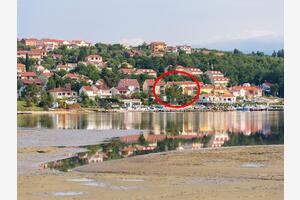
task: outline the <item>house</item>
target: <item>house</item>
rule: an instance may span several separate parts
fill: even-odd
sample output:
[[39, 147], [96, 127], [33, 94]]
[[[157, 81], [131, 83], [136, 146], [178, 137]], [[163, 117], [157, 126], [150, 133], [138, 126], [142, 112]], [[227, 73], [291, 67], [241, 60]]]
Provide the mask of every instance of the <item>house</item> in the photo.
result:
[[21, 73], [26, 72], [26, 68], [24, 64], [20, 63], [17, 63], [17, 73]]
[[163, 53], [167, 50], [166, 49], [167, 46], [165, 42], [151, 42], [150, 46], [152, 54], [156, 54], [155, 55]]
[[73, 40], [69, 43], [73, 46], [76, 47], [87, 47], [91, 46], [91, 43], [83, 40]]
[[134, 94], [132, 93], [138, 92], [140, 91], [140, 87], [138, 82], [137, 79], [121, 79], [118, 84], [118, 85], [116, 89], [118, 89], [120, 93], [120, 94], [127, 95]]
[[37, 72], [42, 72], [46, 69], [42, 66], [40, 65], [34, 65], [36, 66], [32, 66], [32, 69]]
[[60, 88], [56, 88], [49, 90], [49, 94], [53, 97], [54, 100], [68, 98], [76, 98], [78, 97], [78, 93], [75, 91], [71, 90], [71, 88], [67, 88], [59, 87]]
[[[173, 85], [176, 85], [182, 88], [183, 92], [183, 94], [192, 95], [196, 90], [197, 92], [197, 84], [195, 82], [191, 81], [171, 81], [173, 82], [168, 82], [166, 83], [166, 87]], [[201, 82], [200, 85], [202, 84]]]
[[231, 104], [236, 102], [236, 97], [234, 95], [230, 94], [200, 94], [198, 102], [202, 104], [217, 104], [222, 103], [227, 104]]
[[217, 85], [226, 86], [228, 83], [230, 79], [226, 77], [225, 77], [223, 73], [219, 71], [218, 71], [209, 70], [205, 72], [205, 74], [209, 79], [213, 85]]
[[119, 68], [133, 69], [134, 69], [132, 65], [126, 62], [121, 63], [118, 67]]
[[47, 56], [47, 51], [46, 51], [43, 49], [31, 49], [30, 53], [33, 54], [39, 55], [41, 58], [45, 56]]
[[97, 97], [97, 93], [96, 89], [90, 86], [82, 86], [79, 91], [79, 94], [83, 94], [82, 93], [88, 96], [88, 98], [93, 99], [95, 99], [96, 95]]
[[191, 71], [189, 72], [193, 75], [202, 75], [203, 73], [199, 68], [191, 67], [187, 68], [185, 68], [189, 71]]
[[213, 93], [214, 87], [214, 85], [210, 84], [205, 84], [201, 86], [201, 94], [204, 93], [208, 93], [206, 94]]
[[46, 71], [45, 69], [39, 76], [39, 78], [45, 82], [47, 82], [48, 79], [54, 75], [54, 73]]
[[[146, 79], [143, 84], [142, 88], [143, 92], [144, 92], [149, 95], [152, 94], [152, 90], [155, 80], [153, 79]], [[157, 95], [162, 94], [160, 93], [164, 93], [165, 88], [165, 84], [167, 84], [163, 81], [159, 81], [156, 85], [156, 86], [155, 90]]]
[[78, 81], [82, 78], [81, 75], [80, 75], [76, 73], [68, 73], [64, 76], [62, 77], [64, 78], [68, 78], [66, 77], [73, 79], [73, 80], [77, 80]]
[[47, 55], [47, 53], [42, 49], [33, 49], [30, 51], [18, 50], [17, 53], [17, 58], [26, 58], [27, 54], [29, 58], [36, 59], [42, 59], [42, 57]]
[[58, 60], [62, 59], [62, 55], [60, 54], [52, 54], [52, 58], [56, 60]]
[[166, 52], [169, 53], [177, 53], [178, 51], [177, 47], [169, 46], [166, 47]]
[[137, 70], [133, 73], [137, 75], [143, 74], [145, 74], [155, 77], [157, 77], [157, 73], [152, 69], [135, 69]]
[[43, 80], [42, 80], [39, 78], [32, 78], [28, 79], [21, 79], [21, 81], [22, 85], [27, 86], [25, 85], [30, 85], [34, 84], [38, 86], [43, 86], [44, 84]]
[[32, 79], [37, 77], [37, 74], [34, 72], [24, 72], [20, 74], [19, 77], [21, 79]]
[[124, 54], [125, 57], [129, 58], [135, 56], [139, 56], [143, 54], [141, 51], [131, 49], [131, 50], [126, 51]]
[[177, 65], [175, 68], [175, 70], [179, 71], [183, 71], [190, 74], [195, 75], [202, 75], [203, 73], [199, 68], [191, 67], [188, 68], [180, 65]]
[[66, 65], [65, 65], [60, 64], [56, 66], [56, 71], [64, 70], [68, 72], [72, 69], [74, 69]]
[[130, 75], [135, 73], [136, 69], [132, 68], [122, 68], [118, 70], [119, 72], [123, 74], [126, 74]]
[[272, 84], [266, 81], [261, 85], [261, 88], [264, 94], [270, 94], [271, 92], [271, 88]]
[[89, 55], [85, 58], [87, 62], [95, 64], [99, 64], [103, 62], [102, 57], [100, 55], [92, 54], [93, 55]]
[[107, 87], [106, 83], [104, 86], [104, 84], [102, 85], [93, 85], [92, 87], [96, 92], [97, 96], [100, 98], [111, 98], [113, 96], [111, 90]]
[[234, 86], [230, 88], [229, 89], [234, 96], [236, 97], [240, 97], [248, 99], [252, 99], [254, 98], [261, 97], [262, 95], [262, 89], [260, 87], [254, 86]]
[[191, 54], [192, 52], [192, 47], [188, 45], [181, 45], [177, 46], [177, 51], [182, 51], [186, 53], [187, 54]]
[[36, 47], [38, 42], [38, 39], [34, 38], [24, 38], [21, 40], [21, 44], [22, 43], [27, 46], [31, 46]]
[[141, 100], [139, 99], [122, 99], [121, 101], [126, 109], [132, 109], [140, 107], [142, 104]]

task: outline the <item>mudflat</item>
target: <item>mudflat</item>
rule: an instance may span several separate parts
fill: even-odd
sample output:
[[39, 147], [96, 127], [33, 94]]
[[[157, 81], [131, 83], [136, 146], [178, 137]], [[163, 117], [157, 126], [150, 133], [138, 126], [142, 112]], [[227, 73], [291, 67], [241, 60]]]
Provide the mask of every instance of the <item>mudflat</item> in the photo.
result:
[[275, 146], [264, 146], [234, 147], [214, 149], [204, 149], [192, 151], [180, 151], [146, 155], [117, 160], [108, 161], [103, 163], [86, 165], [75, 169], [71, 172], [59, 173], [48, 172], [40, 174], [30, 175], [18, 175], [18, 199], [29, 199], [33, 200], [38, 199], [121, 199], [197, 199], [218, 200], [247, 199], [252, 200], [283, 199], [284, 187], [284, 176], [283, 145]]

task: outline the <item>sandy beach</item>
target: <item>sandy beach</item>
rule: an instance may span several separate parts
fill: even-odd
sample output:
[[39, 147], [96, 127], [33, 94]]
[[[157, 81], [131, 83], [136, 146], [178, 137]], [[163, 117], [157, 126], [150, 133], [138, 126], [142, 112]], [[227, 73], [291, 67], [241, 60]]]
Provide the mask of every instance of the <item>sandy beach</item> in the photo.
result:
[[[76, 168], [71, 172], [48, 172], [32, 175], [18, 175], [18, 199], [43, 199], [47, 200], [54, 199], [85, 199], [178, 199], [220, 199], [224, 200], [235, 199], [247, 199], [251, 200], [266, 199], [283, 199], [284, 179], [283, 145], [273, 146], [230, 147], [228, 148], [210, 149], [204, 149], [193, 151], [172, 152], [146, 155], [117, 160], [108, 161], [103, 163], [86, 165]], [[30, 149], [22, 153], [30, 153]]]

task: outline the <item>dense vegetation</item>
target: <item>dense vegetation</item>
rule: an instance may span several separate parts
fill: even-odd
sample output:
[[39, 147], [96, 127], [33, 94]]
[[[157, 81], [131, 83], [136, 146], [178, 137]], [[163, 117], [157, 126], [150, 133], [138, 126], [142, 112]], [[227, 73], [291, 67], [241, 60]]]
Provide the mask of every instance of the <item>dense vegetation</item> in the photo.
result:
[[[67, 49], [66, 47], [62, 46], [49, 53], [43, 60], [41, 64], [47, 68], [54, 68], [58, 64], [73, 63], [84, 60], [85, 56], [92, 54], [98, 54], [102, 56], [108, 67], [113, 70], [103, 70], [99, 73], [93, 67], [89, 66], [84, 67], [80, 65], [75, 71], [88, 77], [94, 81], [99, 78], [103, 78], [110, 87], [116, 86], [120, 78], [129, 77], [117, 72], [122, 63], [128, 63], [137, 68], [151, 68], [158, 72], [158, 75], [162, 74], [167, 66], [172, 65], [174, 66], [181, 65], [188, 67], [196, 67], [204, 71], [212, 69], [215, 70], [221, 70], [230, 80], [229, 86], [242, 84], [247, 82], [251, 84], [259, 85], [266, 81], [272, 83], [274, 94], [277, 94], [283, 98], [284, 92], [284, 51], [282, 50], [275, 52], [270, 56], [266, 55], [262, 52], [254, 52], [250, 54], [245, 54], [235, 48], [233, 52], [225, 52], [225, 56], [218, 56], [213, 53], [207, 55], [200, 53], [185, 54], [184, 52], [179, 52], [179, 54], [168, 53], [161, 57], [151, 56], [149, 46], [144, 44], [134, 48], [142, 51], [143, 55], [136, 55], [132, 57], [125, 57], [123, 53], [127, 50], [122, 45], [116, 44], [106, 44], [98, 43], [91, 47], [84, 47], [76, 49]], [[18, 61], [31, 66], [37, 64], [34, 59], [20, 59]], [[51, 55], [54, 54], [61, 54], [63, 58], [54, 60]], [[141, 82], [148, 77], [135, 77]], [[204, 76], [199, 79], [204, 82], [208, 81]], [[176, 80], [183, 79], [175, 76], [171, 79]]]

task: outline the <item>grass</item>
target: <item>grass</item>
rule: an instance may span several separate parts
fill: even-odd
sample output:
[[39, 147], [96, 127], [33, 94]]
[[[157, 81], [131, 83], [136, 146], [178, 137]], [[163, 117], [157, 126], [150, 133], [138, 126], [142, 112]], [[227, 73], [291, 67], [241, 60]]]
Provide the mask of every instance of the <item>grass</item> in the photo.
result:
[[28, 107], [26, 106], [26, 102], [24, 101], [17, 101], [17, 111], [43, 111], [43, 108], [36, 106], [38, 105], [33, 105], [32, 107]]

